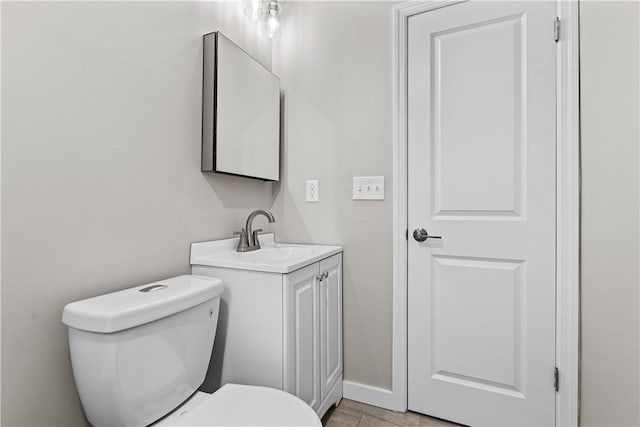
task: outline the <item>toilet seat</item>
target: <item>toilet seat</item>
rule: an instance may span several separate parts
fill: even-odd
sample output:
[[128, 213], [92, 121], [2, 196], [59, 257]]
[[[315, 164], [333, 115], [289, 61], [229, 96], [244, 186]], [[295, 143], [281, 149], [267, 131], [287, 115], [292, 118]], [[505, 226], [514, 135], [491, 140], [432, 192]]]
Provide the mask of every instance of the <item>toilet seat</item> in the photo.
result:
[[176, 426], [199, 426], [203, 427], [234, 426], [321, 426], [320, 420], [312, 408], [296, 396], [273, 388], [232, 384], [226, 384], [213, 394], [198, 392], [171, 414], [154, 425], [163, 427]]

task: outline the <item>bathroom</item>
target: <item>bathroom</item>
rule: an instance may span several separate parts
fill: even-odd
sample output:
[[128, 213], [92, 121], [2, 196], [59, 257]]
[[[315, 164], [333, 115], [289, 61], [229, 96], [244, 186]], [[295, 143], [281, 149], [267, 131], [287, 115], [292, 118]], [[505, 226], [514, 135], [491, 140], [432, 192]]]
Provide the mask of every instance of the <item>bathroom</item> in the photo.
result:
[[[255, 209], [268, 209], [275, 217], [274, 224], [257, 217], [255, 226], [274, 233], [278, 241], [343, 246], [342, 287], [344, 398], [393, 411], [397, 332], [394, 314], [394, 254], [396, 245], [394, 140], [396, 36], [399, 1], [282, 1], [280, 36], [270, 39], [243, 13], [242, 2], [1, 2], [2, 65], [1, 227], [1, 425], [6, 426], [89, 426], [80, 403], [71, 366], [67, 328], [61, 321], [63, 307], [71, 302], [190, 273], [191, 243], [231, 238]], [[580, 76], [580, 350], [579, 404], [573, 424], [589, 426], [636, 426], [640, 424], [639, 233], [638, 64], [639, 10], [637, 2], [582, 1], [579, 5]], [[203, 35], [218, 30], [280, 78], [281, 176], [277, 183], [201, 172]], [[380, 176], [385, 178], [384, 200], [353, 200], [353, 177]], [[319, 201], [306, 202], [307, 180], [319, 181]]]

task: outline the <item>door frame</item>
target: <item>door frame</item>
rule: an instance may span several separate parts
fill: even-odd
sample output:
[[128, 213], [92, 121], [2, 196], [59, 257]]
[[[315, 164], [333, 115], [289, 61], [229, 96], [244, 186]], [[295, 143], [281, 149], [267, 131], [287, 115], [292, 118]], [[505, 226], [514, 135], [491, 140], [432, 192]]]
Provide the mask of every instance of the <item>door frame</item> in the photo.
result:
[[[578, 0], [557, 0], [557, 15], [561, 22], [560, 35], [557, 47], [557, 111], [556, 228], [556, 365], [559, 370], [559, 390], [556, 394], [556, 426], [577, 426], [579, 418], [579, 352], [580, 194], [579, 131], [579, 19]], [[407, 411], [407, 335], [408, 325], [407, 308], [408, 264], [407, 216], [408, 212], [407, 175], [407, 42], [408, 17], [468, 0], [453, 0], [449, 1], [409, 1], [393, 7], [393, 255], [392, 397], [393, 410]], [[553, 373], [549, 372], [550, 388], [552, 384]]]

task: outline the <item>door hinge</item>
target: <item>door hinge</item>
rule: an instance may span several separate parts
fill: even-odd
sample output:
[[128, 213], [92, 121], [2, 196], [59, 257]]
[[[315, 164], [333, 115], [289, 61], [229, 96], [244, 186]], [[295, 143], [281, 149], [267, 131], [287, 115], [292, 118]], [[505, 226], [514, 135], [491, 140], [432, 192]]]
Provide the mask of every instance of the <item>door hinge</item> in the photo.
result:
[[554, 367], [554, 388], [557, 393], [559, 390], [559, 371], [558, 367]]
[[408, 242], [408, 229], [407, 227], [405, 235], [405, 238]]
[[556, 17], [554, 23], [554, 32], [555, 42], [558, 42], [560, 39], [560, 32], [561, 22], [559, 17]]

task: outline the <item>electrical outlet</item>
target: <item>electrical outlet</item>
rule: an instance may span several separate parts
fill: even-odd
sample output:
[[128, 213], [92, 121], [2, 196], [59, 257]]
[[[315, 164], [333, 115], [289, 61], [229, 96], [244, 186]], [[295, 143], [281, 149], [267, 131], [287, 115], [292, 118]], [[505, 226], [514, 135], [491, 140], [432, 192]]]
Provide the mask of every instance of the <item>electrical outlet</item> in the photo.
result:
[[319, 202], [319, 180], [307, 180], [306, 183], [306, 201], [309, 202]]
[[368, 177], [353, 177], [353, 200], [384, 200], [384, 176], [372, 176]]

